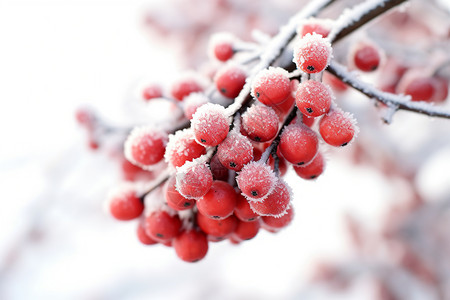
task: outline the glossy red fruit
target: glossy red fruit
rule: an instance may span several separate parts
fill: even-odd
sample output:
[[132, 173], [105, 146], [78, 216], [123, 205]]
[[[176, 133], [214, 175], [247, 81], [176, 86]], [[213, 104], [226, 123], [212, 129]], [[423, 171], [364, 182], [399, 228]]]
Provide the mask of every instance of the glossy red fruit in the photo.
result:
[[252, 140], [258, 142], [265, 142], [270, 140], [274, 138], [278, 131], [279, 124], [279, 120], [277, 115], [275, 111], [271, 108], [267, 106], [259, 105], [252, 105], [242, 116], [242, 129], [245, 135], [249, 137]]
[[126, 141], [124, 147], [125, 157], [131, 162], [143, 168], [153, 165], [159, 162], [163, 159], [168, 138], [166, 133], [161, 130], [148, 126], [143, 127], [137, 127], [131, 132]]
[[248, 200], [243, 196], [241, 194], [237, 194], [237, 202], [236, 207], [234, 211], [234, 215], [241, 221], [248, 222], [254, 221], [259, 218], [259, 215], [254, 212], [251, 208]]
[[197, 207], [200, 213], [211, 218], [216, 219], [224, 219], [232, 214], [236, 205], [236, 194], [233, 187], [226, 182], [220, 181], [214, 181], [209, 192], [197, 201]]
[[208, 249], [208, 242], [206, 236], [203, 232], [192, 229], [190, 230], [184, 231], [173, 240], [173, 246], [175, 250], [178, 257], [184, 261], [189, 262], [196, 262], [202, 259], [206, 256]]
[[297, 174], [300, 177], [304, 179], [315, 179], [320, 176], [323, 172], [325, 167], [325, 161], [323, 155], [319, 152], [318, 152], [314, 159], [308, 164], [307, 165], [299, 166], [293, 166], [294, 170]]
[[194, 133], [188, 129], [178, 130], [174, 135], [170, 135], [165, 152], [165, 159], [171, 166], [176, 167], [180, 167], [184, 165], [187, 161], [191, 161], [197, 158], [206, 153], [205, 147], [197, 143], [194, 138]]
[[318, 73], [323, 71], [328, 65], [331, 58], [332, 50], [331, 45], [328, 40], [324, 38], [318, 34], [314, 33], [312, 34], [307, 34], [302, 38], [298, 41], [294, 47], [294, 61], [299, 69], [307, 73]]
[[162, 97], [162, 89], [159, 85], [155, 84], [150, 84], [145, 87], [142, 92], [142, 96], [144, 100], [148, 101], [152, 99]]
[[273, 190], [277, 182], [277, 178], [272, 170], [268, 165], [263, 162], [251, 162], [245, 166], [241, 171], [236, 178], [236, 181], [243, 195], [248, 199], [252, 201], [261, 201], [269, 195]]
[[120, 191], [111, 196], [109, 206], [111, 214], [115, 218], [122, 221], [131, 220], [139, 217], [142, 213], [144, 209], [144, 206], [141, 200], [136, 194], [135, 190], [123, 190], [125, 191]]
[[227, 237], [234, 231], [238, 223], [238, 219], [233, 215], [221, 220], [212, 219], [200, 213], [197, 213], [197, 222], [199, 226], [208, 236], [212, 236], [216, 241], [225, 239]]
[[255, 237], [258, 233], [261, 226], [259, 220], [249, 222], [239, 221], [237, 226], [235, 230], [232, 235], [232, 237], [240, 241], [249, 240]]
[[179, 193], [176, 188], [176, 178], [172, 175], [168, 180], [165, 186], [165, 198], [167, 203], [169, 207], [178, 211], [189, 209], [190, 209], [194, 206], [195, 202], [195, 200], [186, 198]]
[[253, 159], [253, 147], [249, 139], [238, 132], [233, 130], [228, 135], [226, 139], [221, 143], [219, 145], [217, 149], [217, 156], [221, 164], [225, 167], [232, 170], [239, 171], [243, 168], [242, 167]]
[[286, 212], [289, 206], [290, 202], [290, 189], [284, 181], [280, 179], [277, 183], [273, 191], [267, 198], [262, 201], [258, 202], [251, 201], [250, 204], [251, 207], [254, 212], [261, 216], [270, 216], [279, 217], [283, 216]]
[[286, 160], [291, 163], [301, 165], [306, 164], [314, 158], [317, 153], [318, 149], [318, 138], [316, 133], [304, 124], [300, 124], [296, 123], [288, 126], [283, 130], [280, 141], [279, 148], [281, 153]]
[[291, 89], [289, 77], [287, 71], [282, 68], [276, 67], [278, 68], [270, 67], [270, 68], [260, 71], [255, 77], [252, 83], [252, 87], [251, 92], [252, 96], [262, 103], [269, 106], [277, 105], [283, 103], [291, 93]]
[[370, 72], [376, 70], [380, 63], [381, 57], [379, 51], [376, 47], [372, 45], [363, 44], [358, 46], [353, 53], [353, 61], [355, 66], [362, 71], [366, 72]]
[[337, 147], [344, 146], [352, 141], [356, 133], [357, 129], [355, 120], [349, 113], [345, 113], [339, 109], [331, 109], [330, 112], [322, 117], [319, 123], [319, 131], [324, 141], [328, 144]]
[[278, 230], [287, 226], [290, 224], [294, 216], [294, 211], [292, 206], [291, 206], [287, 209], [286, 213], [282, 216], [277, 218], [272, 216], [264, 216], [261, 218], [262, 222], [262, 226], [265, 228], [270, 229], [273, 231]]
[[208, 46], [210, 55], [218, 60], [223, 62], [227, 61], [233, 57], [234, 53], [233, 46], [235, 42], [235, 38], [233, 35], [226, 33], [217, 33], [212, 35]]
[[[281, 177], [284, 177], [282, 176], [286, 175], [288, 168], [289, 167], [287, 162], [282, 156], [278, 155], [278, 171], [279, 171], [278, 175]], [[270, 155], [268, 162], [268, 164], [275, 173], [275, 160], [272, 155], [271, 157]]]
[[170, 89], [171, 94], [176, 100], [181, 101], [187, 96], [193, 93], [198, 92], [202, 92], [204, 88], [203, 89], [203, 84], [199, 78], [192, 74], [186, 74], [177, 79], [172, 85]]
[[330, 109], [333, 97], [332, 93], [329, 87], [321, 82], [312, 80], [308, 80], [300, 84], [296, 92], [296, 105], [303, 115], [310, 117], [317, 117], [327, 113]]
[[188, 162], [181, 167], [177, 168], [176, 181], [176, 187], [180, 194], [187, 198], [194, 199], [198, 199], [203, 196], [208, 192], [212, 185], [213, 181], [213, 177], [211, 172], [208, 166], [204, 163]]
[[195, 139], [199, 144], [206, 146], [216, 146], [222, 142], [227, 136], [229, 131], [229, 123], [225, 108], [223, 106], [216, 104], [208, 103], [198, 108], [191, 121], [191, 125], [194, 133]]
[[160, 242], [165, 242], [171, 240], [176, 237], [179, 233], [181, 228], [182, 223], [177, 214], [172, 215], [165, 211], [162, 210], [151, 213], [146, 219], [145, 222], [145, 230], [147, 234], [153, 239]]
[[215, 82], [217, 90], [224, 96], [228, 98], [234, 98], [238, 96], [244, 85], [246, 80], [246, 74], [245, 70], [241, 67], [237, 65], [230, 64], [225, 66], [217, 72], [215, 78]]
[[137, 236], [140, 242], [145, 245], [153, 245], [158, 243], [158, 242], [149, 237], [145, 231], [145, 230], [144, 226], [142, 222], [139, 222], [137, 229]]

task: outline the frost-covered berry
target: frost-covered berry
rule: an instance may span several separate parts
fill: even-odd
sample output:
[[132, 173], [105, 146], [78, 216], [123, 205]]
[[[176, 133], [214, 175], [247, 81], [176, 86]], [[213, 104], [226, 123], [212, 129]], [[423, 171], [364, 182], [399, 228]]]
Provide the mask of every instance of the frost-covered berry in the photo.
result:
[[203, 196], [208, 192], [212, 185], [213, 179], [212, 174], [209, 168], [205, 163], [200, 163], [195, 161], [193, 162], [187, 162], [181, 167], [177, 167], [176, 180], [176, 187], [180, 194], [187, 198], [197, 199]]
[[259, 219], [254, 221], [248, 222], [243, 221], [239, 221], [237, 226], [235, 230], [232, 234], [232, 237], [239, 240], [240, 241], [249, 240], [255, 237], [258, 233], [261, 226]]
[[170, 207], [175, 210], [179, 211], [183, 210], [190, 209], [194, 206], [195, 202], [195, 200], [193, 199], [189, 199], [180, 194], [176, 188], [176, 180], [175, 176], [171, 176], [168, 180], [165, 186], [165, 198], [168, 205]]
[[220, 61], [224, 62], [229, 60], [234, 54], [233, 46], [237, 39], [232, 35], [228, 33], [217, 33], [212, 35], [209, 41], [208, 47], [210, 56], [215, 58]]
[[311, 117], [317, 117], [322, 115], [328, 112], [331, 106], [332, 98], [333, 96], [330, 88], [321, 82], [312, 80], [307, 80], [309, 81], [302, 82], [298, 87], [296, 94], [296, 104], [300, 111], [305, 115]]
[[296, 43], [294, 47], [294, 61], [299, 69], [307, 73], [318, 73], [323, 71], [328, 65], [332, 55], [332, 50], [330, 42], [318, 34], [315, 33], [311, 34], [307, 34]]
[[326, 37], [327, 37], [331, 30], [333, 21], [329, 19], [323, 19], [309, 18], [301, 23], [297, 30], [297, 34], [301, 37], [303, 37], [307, 34], [311, 34], [315, 33], [321, 35], [325, 38]]
[[352, 115], [339, 109], [331, 109], [329, 113], [328, 113], [322, 117], [319, 123], [319, 130], [320, 134], [325, 142], [330, 145], [337, 147], [344, 146], [351, 142], [355, 136], [357, 132], [356, 120], [354, 119]]
[[138, 127], [134, 128], [128, 137], [124, 145], [125, 157], [132, 163], [139, 166], [144, 169], [148, 169], [152, 165], [156, 164], [163, 159], [168, 137], [166, 133], [163, 131], [150, 126], [146, 126], [144, 127]]
[[233, 232], [237, 226], [238, 220], [234, 215], [230, 215], [229, 217], [219, 220], [209, 218], [201, 213], [197, 213], [197, 223], [200, 228], [209, 236], [214, 237], [214, 240], [223, 240]]
[[228, 98], [234, 98], [238, 96], [244, 85], [246, 80], [246, 72], [241, 66], [233, 64], [228, 64], [220, 69], [217, 73], [214, 80], [216, 85], [217, 90], [224, 96]]
[[318, 152], [314, 159], [309, 163], [310, 164], [299, 166], [295, 166], [293, 167], [298, 176], [304, 179], [315, 179], [320, 176], [323, 172], [325, 167], [325, 161], [323, 155], [319, 152]]
[[149, 237], [145, 231], [144, 224], [141, 222], [138, 223], [137, 232], [137, 236], [140, 242], [145, 245], [151, 245], [159, 243], [150, 237]]
[[355, 46], [354, 50], [351, 53], [351, 58], [354, 65], [360, 70], [365, 72], [369, 72], [373, 71], [377, 69], [380, 63], [381, 57], [379, 50], [373, 45], [369, 44], [360, 44]]
[[236, 178], [236, 181], [240, 190], [241, 190], [243, 195], [248, 199], [252, 201], [261, 201], [267, 197], [273, 190], [277, 182], [277, 178], [275, 174], [269, 166], [263, 162], [257, 161], [259, 162], [251, 162], [243, 167]]
[[279, 120], [277, 115], [275, 111], [270, 107], [261, 105], [252, 105], [242, 116], [242, 129], [245, 135], [249, 137], [252, 140], [258, 142], [265, 142], [270, 140], [274, 138], [278, 131]]
[[279, 145], [280, 152], [287, 161], [293, 164], [301, 165], [306, 164], [312, 160], [317, 153], [318, 149], [318, 138], [316, 133], [311, 129], [305, 125], [296, 123], [297, 124], [292, 124], [286, 127], [285, 128], [282, 133]]
[[144, 206], [141, 200], [137, 196], [135, 191], [130, 189], [122, 190], [116, 192], [110, 196], [109, 208], [111, 214], [115, 219], [125, 221], [134, 219], [139, 217], [142, 213], [144, 209]]
[[237, 203], [234, 211], [234, 215], [240, 220], [246, 222], [250, 222], [255, 220], [259, 218], [259, 214], [258, 216], [251, 208], [249, 202], [243, 195], [239, 194], [237, 194]]
[[219, 145], [217, 149], [217, 156], [221, 164], [225, 167], [232, 170], [238, 171], [242, 169], [242, 167], [253, 159], [253, 147], [251, 143], [245, 136], [234, 130], [228, 133], [228, 137], [221, 143]]
[[192, 93], [199, 92], [203, 92], [205, 83], [203, 78], [194, 73], [185, 73], [179, 77], [176, 81], [172, 83], [172, 85], [170, 89], [170, 93], [176, 100], [181, 101], [187, 96]]
[[278, 68], [270, 67], [270, 68], [260, 71], [255, 77], [252, 83], [251, 90], [252, 96], [262, 103], [266, 105], [271, 106], [283, 103], [291, 93], [291, 88], [290, 81], [288, 76], [288, 72], [282, 68], [276, 67]]
[[286, 212], [287, 213], [282, 216], [277, 218], [276, 217], [268, 216], [264, 216], [261, 218], [262, 222], [262, 227], [266, 229], [271, 229], [271, 231], [277, 231], [285, 227], [290, 224], [294, 216], [294, 211], [292, 205], [290, 205]]
[[169, 141], [166, 148], [165, 155], [165, 159], [167, 163], [173, 167], [180, 167], [188, 161], [192, 161], [193, 159], [197, 158], [206, 153], [206, 148], [196, 142], [194, 138], [194, 134], [191, 129], [178, 130], [174, 135], [169, 135]]
[[146, 219], [145, 222], [145, 230], [148, 235], [153, 239], [159, 242], [166, 242], [171, 240], [176, 237], [179, 233], [182, 224], [180, 219], [177, 214], [172, 215], [167, 212], [162, 210], [152, 212]]
[[209, 100], [207, 96], [202, 93], [192, 93], [186, 97], [185, 98], [183, 102], [184, 102], [184, 104], [183, 108], [185, 117], [190, 120], [190, 118], [191, 120], [193, 115], [199, 107], [209, 102]]
[[236, 205], [236, 194], [232, 186], [226, 182], [220, 181], [214, 181], [209, 192], [197, 201], [197, 207], [200, 213], [201, 213], [208, 217], [215, 219], [224, 219], [232, 214]]
[[208, 242], [206, 236], [203, 232], [192, 229], [184, 231], [173, 240], [173, 246], [175, 250], [178, 257], [184, 261], [189, 262], [196, 262], [202, 259], [206, 256], [208, 249]]
[[145, 86], [142, 92], [142, 96], [145, 101], [148, 101], [155, 98], [159, 98], [162, 97], [162, 89], [160, 85], [156, 84], [150, 84], [146, 86]]
[[222, 142], [226, 137], [229, 131], [229, 123], [225, 108], [223, 106], [216, 104], [208, 103], [198, 108], [191, 121], [192, 128], [194, 132], [195, 140], [200, 144], [206, 146], [215, 146]]
[[261, 216], [270, 216], [279, 217], [283, 216], [286, 212], [289, 206], [291, 197], [291, 193], [290, 189], [287, 185], [283, 180], [279, 179], [273, 191], [267, 198], [262, 201], [258, 202], [251, 201], [250, 204], [251, 207], [254, 212]]

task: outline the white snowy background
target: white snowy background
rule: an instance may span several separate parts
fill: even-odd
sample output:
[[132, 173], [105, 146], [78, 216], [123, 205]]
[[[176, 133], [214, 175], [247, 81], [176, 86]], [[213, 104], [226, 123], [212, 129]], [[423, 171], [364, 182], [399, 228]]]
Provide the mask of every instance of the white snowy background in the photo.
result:
[[[275, 235], [262, 231], [252, 240], [235, 247], [227, 242], [211, 244], [207, 257], [199, 263], [189, 265], [179, 260], [172, 249], [161, 245], [146, 247], [137, 242], [134, 223], [122, 223], [114, 220], [102, 209], [107, 190], [119, 181], [118, 167], [105, 155], [86, 150], [84, 133], [74, 121], [74, 110], [86, 103], [98, 110], [105, 119], [114, 120], [122, 118], [132, 90], [142, 77], [165, 81], [181, 70], [173, 50], [157, 43], [144, 32], [141, 22], [143, 10], [151, 1], [125, 0], [108, 1], [96, 0], [1, 0], [0, 5], [0, 188], [0, 299], [280, 299], [299, 299], [316, 262], [323, 259], [329, 261], [349, 259], [353, 254], [343, 220], [344, 213], [350, 213], [370, 227], [376, 227], [389, 204], [398, 201], [393, 183], [374, 170], [353, 165], [331, 150], [328, 154], [328, 165], [325, 174], [315, 182], [306, 182], [289, 173], [286, 179], [294, 190], [295, 219], [289, 227]], [[427, 199], [441, 199], [450, 194], [450, 150], [448, 122], [402, 113], [395, 117], [394, 123], [388, 130], [391, 140], [396, 142], [397, 155], [406, 161], [425, 161], [418, 177], [420, 190]], [[370, 299], [371, 285], [363, 282], [341, 298], [323, 291], [313, 299]], [[428, 140], [428, 127], [439, 128], [443, 137], [428, 155], [421, 157], [417, 146]], [[358, 99], [366, 104], [356, 105], [359, 110], [372, 109], [367, 100]], [[363, 129], [359, 135], [371, 134]]]

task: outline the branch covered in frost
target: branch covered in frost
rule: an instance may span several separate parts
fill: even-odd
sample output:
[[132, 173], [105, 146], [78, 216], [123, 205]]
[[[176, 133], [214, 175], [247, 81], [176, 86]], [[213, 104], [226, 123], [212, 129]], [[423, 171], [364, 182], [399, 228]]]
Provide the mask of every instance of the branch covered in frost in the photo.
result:
[[394, 7], [408, 0], [367, 0], [362, 3], [355, 6], [351, 9], [347, 9], [343, 11], [343, 12], [335, 22], [334, 28], [330, 33], [328, 37], [331, 42], [336, 42], [346, 36], [350, 34], [372, 20]]
[[345, 67], [334, 61], [329, 65], [327, 70], [344, 82], [367, 96], [385, 104], [389, 107], [398, 110], [406, 110], [430, 116], [450, 119], [450, 111], [444, 109], [422, 101], [411, 101], [409, 96], [392, 94], [392, 93], [383, 92], [371, 85], [361, 81], [355, 75], [355, 73], [348, 71]]

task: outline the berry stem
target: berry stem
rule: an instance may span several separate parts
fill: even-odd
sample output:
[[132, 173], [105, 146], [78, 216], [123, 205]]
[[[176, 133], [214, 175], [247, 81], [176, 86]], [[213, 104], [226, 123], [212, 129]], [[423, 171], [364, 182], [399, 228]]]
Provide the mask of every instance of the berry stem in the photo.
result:
[[170, 175], [169, 170], [167, 167], [165, 170], [161, 172], [157, 178], [151, 182], [151, 183], [145, 192], [139, 197], [142, 202], [143, 202], [145, 197], [161, 185], [166, 181], [168, 180]]

